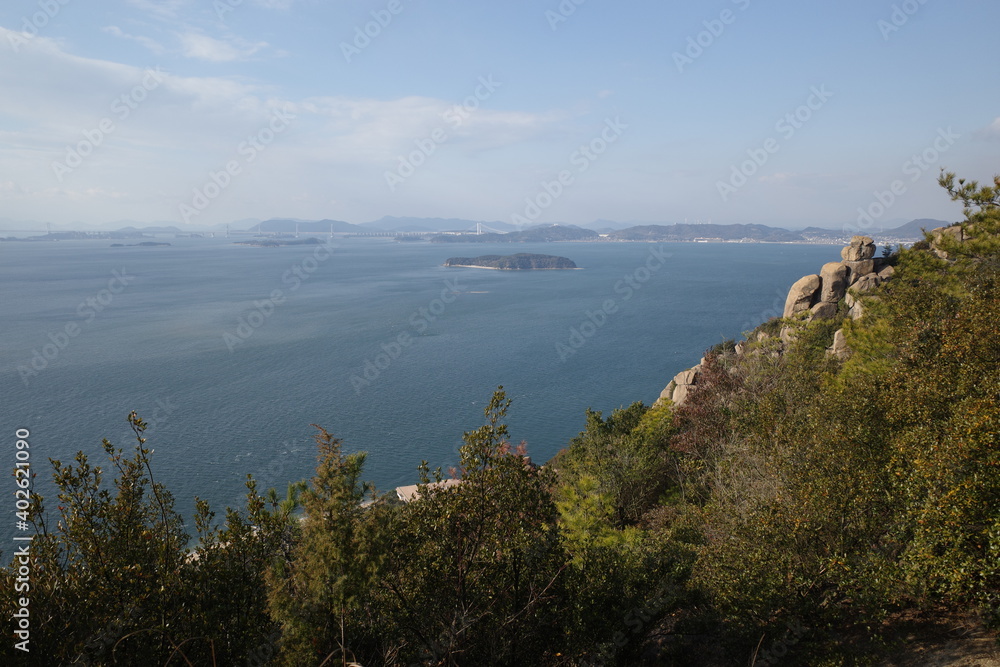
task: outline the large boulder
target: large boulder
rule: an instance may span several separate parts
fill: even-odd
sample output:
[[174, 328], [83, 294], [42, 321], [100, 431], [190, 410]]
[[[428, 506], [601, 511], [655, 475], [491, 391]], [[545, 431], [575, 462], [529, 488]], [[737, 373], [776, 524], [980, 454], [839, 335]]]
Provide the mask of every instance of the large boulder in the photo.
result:
[[854, 284], [862, 277], [875, 272], [875, 261], [871, 259], [866, 260], [848, 261], [844, 260], [843, 265], [848, 269], [848, 275], [847, 282], [849, 286]]
[[785, 327], [782, 328], [779, 334], [780, 339], [785, 346], [790, 346], [797, 338], [796, 331], [791, 327]]
[[858, 293], [870, 292], [881, 284], [881, 280], [877, 274], [870, 274], [862, 277], [850, 288]]
[[841, 250], [842, 260], [849, 261], [858, 261], [871, 259], [874, 257], [876, 247], [872, 238], [865, 236], [853, 236], [849, 245]]
[[847, 286], [848, 267], [839, 262], [831, 262], [824, 265], [821, 270], [821, 291], [819, 300], [825, 302], [836, 303], [844, 297]]
[[[680, 405], [684, 402], [697, 383], [697, 379], [701, 369], [700, 363], [699, 365], [687, 370], [681, 372], [676, 375], [673, 380], [664, 391], [664, 393], [670, 392], [669, 398], [676, 405]], [[663, 393], [660, 397], [663, 398]]]
[[810, 319], [831, 319], [836, 316], [838, 309], [837, 303], [822, 301], [812, 306]]
[[807, 310], [811, 307], [815, 296], [821, 285], [821, 276], [814, 274], [802, 278], [793, 284], [787, 296], [783, 313], [783, 317], [788, 318], [799, 312]]
[[674, 390], [671, 399], [674, 404], [679, 406], [685, 402], [694, 385], [677, 385]]
[[942, 241], [946, 242], [951, 241], [964, 242], [967, 237], [961, 224], [953, 226], [937, 228], [931, 231], [932, 237], [931, 247], [936, 256], [942, 259], [951, 259], [949, 253], [939, 247]]
[[827, 353], [839, 359], [843, 360], [849, 355], [850, 351], [846, 344], [846, 340], [843, 329], [839, 329], [835, 332], [832, 346], [827, 349]]
[[886, 266], [878, 272], [879, 279], [884, 282], [888, 281], [894, 277], [895, 270], [893, 266]]
[[695, 384], [699, 368], [694, 366], [694, 368], [680, 372], [674, 377], [673, 382], [677, 385], [691, 385]]

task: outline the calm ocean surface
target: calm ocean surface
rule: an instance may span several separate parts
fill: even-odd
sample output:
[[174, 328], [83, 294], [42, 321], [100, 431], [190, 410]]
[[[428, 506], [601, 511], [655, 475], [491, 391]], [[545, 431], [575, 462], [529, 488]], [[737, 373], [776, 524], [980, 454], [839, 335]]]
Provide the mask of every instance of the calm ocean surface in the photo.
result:
[[[482, 409], [498, 384], [514, 399], [507, 419], [514, 440], [525, 440], [535, 461], [546, 461], [583, 427], [586, 407], [606, 412], [640, 399], [650, 405], [675, 373], [697, 363], [706, 348], [779, 314], [790, 283], [840, 257], [836, 246], [748, 244], [585, 244], [505, 245], [401, 243], [374, 239], [336, 239], [331, 257], [308, 246], [272, 248], [240, 247], [224, 239], [162, 239], [172, 246], [110, 248], [110, 241], [0, 244], [0, 359], [3, 371], [0, 395], [4, 466], [13, 468], [15, 429], [29, 428], [33, 470], [38, 473], [38, 490], [51, 496], [49, 456], [68, 462], [79, 449], [106, 468], [102, 437], [129, 451], [133, 444], [125, 418], [132, 409], [151, 422], [154, 473], [175, 495], [178, 508], [189, 518], [195, 494], [209, 500], [216, 510], [241, 503], [247, 472], [266, 488], [309, 476], [315, 463], [312, 422], [343, 438], [347, 449], [368, 451], [367, 476], [382, 490], [414, 482], [421, 458], [446, 468], [457, 463], [462, 434], [481, 425]], [[447, 257], [516, 252], [555, 254], [571, 258], [584, 270], [519, 272], [442, 268]], [[564, 361], [557, 352], [559, 342], [571, 350], [571, 329], [591, 334]], [[612, 314], [596, 314], [610, 299]], [[588, 326], [588, 310], [602, 326]], [[401, 333], [410, 345], [394, 347]], [[670, 255], [660, 263], [651, 252]]]

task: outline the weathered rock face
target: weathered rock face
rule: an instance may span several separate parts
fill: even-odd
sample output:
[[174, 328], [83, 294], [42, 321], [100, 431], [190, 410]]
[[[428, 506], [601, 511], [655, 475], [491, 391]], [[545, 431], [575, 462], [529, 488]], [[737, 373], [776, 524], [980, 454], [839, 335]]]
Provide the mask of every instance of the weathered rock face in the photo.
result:
[[822, 281], [819, 275], [813, 274], [802, 278], [794, 283], [791, 288], [786, 299], [783, 315], [785, 318], [790, 317], [797, 313], [809, 309], [814, 301], [814, 297], [820, 288]]
[[849, 355], [850, 351], [846, 344], [846, 341], [843, 329], [839, 329], [835, 332], [832, 346], [827, 349], [827, 353], [839, 359], [843, 360]]
[[685, 402], [694, 385], [677, 385], [674, 389], [671, 399], [675, 405], [680, 405]]
[[825, 301], [821, 301], [811, 308], [811, 319], [830, 319], [836, 316], [838, 309], [837, 304]]
[[865, 236], [853, 236], [850, 245], [844, 248], [841, 252], [842, 259], [846, 261], [858, 261], [872, 259], [875, 253], [875, 245], [872, 238]]
[[678, 406], [684, 402], [691, 391], [697, 385], [697, 379], [701, 369], [701, 364], [692, 368], [678, 373], [674, 378], [661, 393], [655, 405], [660, 403], [668, 399]]
[[862, 277], [851, 287], [859, 293], [869, 292], [877, 288], [881, 283], [881, 281], [877, 274], [869, 274]]
[[[862, 294], [872, 291], [883, 283], [893, 278], [896, 269], [887, 265], [885, 258], [874, 258], [876, 247], [873, 240], [866, 236], [853, 236], [849, 246], [843, 248], [841, 255], [844, 261], [825, 263], [820, 273], [806, 276], [795, 282], [789, 290], [784, 307], [783, 318], [790, 318], [799, 313], [806, 313], [806, 321], [838, 318], [840, 300], [844, 298], [848, 311], [848, 316], [856, 320], [863, 316]], [[738, 343], [735, 349], [737, 355], [755, 355], [766, 354], [779, 358], [795, 341], [804, 322], [791, 322], [783, 325], [776, 340], [763, 331], [758, 331], [754, 339]], [[663, 390], [657, 403], [670, 400], [675, 404], [682, 404], [697, 387], [699, 374], [705, 362], [703, 358], [699, 365], [677, 374], [671, 383]], [[851, 353], [846, 344], [843, 329], [835, 333], [833, 344], [826, 352], [843, 360]], [[968, 238], [968, 234], [959, 227], [934, 230], [943, 234], [955, 235], [960, 241]], [[875, 294], [864, 297], [866, 302], [878, 300], [879, 296]], [[754, 345], [770, 340], [766, 346]]]
[[779, 336], [780, 340], [786, 345], [789, 345], [796, 340], [796, 335], [794, 330], [790, 327], [785, 326], [781, 330]]
[[823, 302], [836, 303], [844, 297], [847, 286], [848, 267], [839, 262], [832, 262], [824, 265], [821, 270], [821, 290], [819, 300]]
[[673, 382], [678, 385], [691, 385], [695, 384], [698, 372], [698, 367], [693, 368], [679, 373], [674, 377]]
[[674, 378], [673, 382], [674, 388], [671, 398], [675, 405], [679, 405], [683, 403], [697, 383], [698, 376], [701, 369], [700, 363], [699, 365], [677, 374]]
[[936, 256], [942, 259], [950, 259], [950, 254], [939, 248], [938, 244], [945, 239], [961, 242], [967, 239], [962, 225], [937, 228], [932, 230], [933, 239], [931, 245], [931, 247]]
[[844, 261], [843, 264], [848, 271], [848, 275], [847, 282], [849, 286], [854, 284], [862, 277], [875, 272], [875, 262], [871, 259], [866, 260], [850, 261]]

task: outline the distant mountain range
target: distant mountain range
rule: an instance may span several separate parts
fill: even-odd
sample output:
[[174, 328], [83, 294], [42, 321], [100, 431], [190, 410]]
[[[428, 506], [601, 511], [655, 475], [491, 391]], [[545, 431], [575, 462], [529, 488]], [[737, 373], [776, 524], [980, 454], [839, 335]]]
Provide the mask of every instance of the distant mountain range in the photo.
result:
[[[290, 218], [274, 218], [262, 221], [247, 219], [225, 225], [216, 225], [208, 229], [218, 232], [229, 228], [236, 231], [288, 234], [296, 233], [325, 234], [331, 232], [353, 234], [392, 234], [425, 235], [428, 240], [440, 243], [471, 242], [499, 242], [503, 243], [600, 240], [619, 241], [683, 241], [706, 240], [776, 242], [840, 241], [856, 233], [894, 241], [915, 241], [922, 238], [922, 231], [949, 225], [947, 221], [931, 219], [917, 219], [890, 229], [854, 229], [849, 224], [840, 229], [809, 227], [798, 231], [758, 224], [714, 224], [710, 223], [640, 224], [598, 220], [586, 226], [563, 224], [544, 224], [520, 229], [502, 221], [480, 221], [451, 218], [386, 217], [360, 225], [332, 219], [310, 220]], [[133, 236], [141, 234], [188, 234], [202, 230], [181, 229], [173, 225], [140, 226], [134, 223], [104, 234]], [[52, 236], [69, 237], [83, 232], [54, 232]]]
[[[890, 229], [855, 230], [848, 225], [840, 229], [810, 227], [798, 231], [758, 224], [718, 224], [708, 223], [642, 224], [623, 227], [623, 223], [600, 219], [587, 226], [563, 224], [547, 224], [521, 229], [500, 221], [479, 221], [463, 219], [396, 217], [387, 216], [375, 221], [357, 224], [333, 220], [310, 221], [290, 219], [272, 219], [250, 226], [248, 231], [291, 233], [296, 231], [312, 233], [333, 231], [344, 233], [370, 233], [374, 231], [388, 233], [428, 234], [431, 241], [442, 243], [467, 242], [534, 242], [596, 240], [600, 238], [617, 241], [692, 241], [698, 239], [737, 241], [741, 240], [765, 242], [798, 242], [827, 239], [832, 240], [844, 239], [858, 233], [906, 241], [922, 239], [922, 231], [951, 224], [942, 220], [918, 219]], [[478, 230], [482, 233], [469, 236]], [[449, 232], [465, 234], [440, 234]]]
[[513, 225], [500, 221], [476, 221], [461, 219], [398, 217], [385, 216], [379, 220], [360, 224], [361, 227], [393, 232], [463, 232], [476, 231], [479, 224], [488, 230], [493, 230], [501, 232], [510, 232], [519, 230]]
[[245, 229], [245, 231], [259, 231], [263, 233], [293, 233], [297, 231], [301, 233], [329, 233], [331, 229], [335, 232], [349, 232], [362, 233], [370, 230], [358, 225], [338, 220], [326, 219], [309, 221], [311, 220], [274, 218], [253, 224]]
[[609, 233], [607, 238], [623, 241], [649, 241], [653, 240], [676, 241], [691, 241], [697, 239], [750, 240], [764, 242], [791, 242], [804, 240], [801, 234], [783, 229], [756, 224], [731, 224], [725, 225], [708, 223], [699, 224], [649, 225], [633, 227]]

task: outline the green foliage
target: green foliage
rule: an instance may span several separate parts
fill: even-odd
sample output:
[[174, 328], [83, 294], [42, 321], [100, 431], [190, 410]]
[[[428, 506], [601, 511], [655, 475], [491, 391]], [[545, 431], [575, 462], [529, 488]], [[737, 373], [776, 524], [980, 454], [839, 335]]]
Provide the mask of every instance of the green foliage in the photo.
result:
[[424, 483], [419, 488], [420, 498], [403, 507], [387, 545], [383, 603], [393, 618], [401, 639], [400, 656], [430, 664], [537, 664], [551, 662], [562, 641], [559, 621], [565, 557], [556, 523], [557, 511], [548, 490], [552, 483], [551, 471], [533, 466], [523, 446], [512, 447], [503, 419], [510, 403], [500, 387], [485, 410], [486, 425], [465, 434], [461, 455], [461, 483], [449, 486]]
[[[32, 545], [32, 650], [27, 664], [341, 664], [625, 664], [716, 664], [771, 660], [768, 645], [789, 651], [789, 664], [852, 664], [851, 627], [876, 646], [880, 630], [899, 610], [977, 609], [1000, 624], [1000, 262], [1000, 177], [985, 187], [942, 174], [941, 185], [966, 207], [967, 219], [952, 231], [886, 255], [895, 268], [894, 279], [862, 297], [865, 317], [849, 321], [842, 309], [832, 320], [776, 319], [756, 330], [772, 334], [735, 352], [730, 340], [709, 349], [692, 391], [681, 405], [659, 400], [651, 409], [638, 402], [604, 415], [587, 409], [584, 429], [549, 464], [538, 468], [510, 439], [505, 421], [510, 402], [501, 387], [492, 395], [482, 427], [466, 433], [455, 480], [421, 466], [417, 497], [407, 503], [377, 493], [363, 480], [364, 453], [345, 454], [341, 441], [319, 428], [317, 468], [310, 482], [292, 485], [283, 499], [273, 489], [261, 496], [249, 478], [246, 510], [227, 509], [221, 526], [206, 502], [196, 502], [197, 546], [192, 550], [168, 491], [154, 480], [142, 422], [134, 413], [128, 417], [138, 442], [132, 457], [104, 442], [115, 476], [110, 485], [82, 452], [71, 466], [52, 461], [59, 500], [53, 518], [36, 495], [30, 514], [38, 533]], [[2, 571], [1, 609], [13, 611], [15, 565]], [[841, 327], [852, 355], [841, 362], [826, 352]], [[789, 344], [776, 337], [785, 326], [793, 328]], [[0, 650], [7, 663], [14, 659], [9, 644]]]
[[318, 664], [328, 659], [353, 661], [364, 643], [363, 600], [370, 595], [378, 558], [369, 548], [372, 541], [367, 534], [362, 503], [371, 487], [361, 479], [365, 458], [365, 453], [342, 454], [341, 441], [317, 426], [319, 432], [315, 437], [319, 451], [316, 472], [308, 488], [302, 493], [303, 519], [293, 545], [286, 558], [276, 563], [269, 574], [270, 604], [272, 616], [282, 629], [281, 658], [287, 665]]
[[647, 418], [648, 409], [639, 401], [626, 408], [616, 410], [605, 420], [602, 413], [587, 409], [587, 428], [572, 440], [565, 456], [557, 461], [561, 479], [572, 486], [577, 479], [589, 477], [596, 481], [598, 493], [606, 497], [613, 525], [618, 528], [636, 524], [664, 490], [667, 483], [665, 469], [670, 464], [666, 446], [672, 427], [669, 422], [669, 408], [663, 406]]
[[[266, 642], [269, 625], [265, 612], [261, 574], [234, 557], [261, 546], [261, 535], [250, 536], [249, 526], [233, 515], [233, 525], [221, 532], [212, 532], [214, 547], [195, 553], [189, 550], [182, 519], [174, 510], [172, 495], [152, 477], [151, 452], [145, 445], [145, 423], [133, 412], [127, 418], [138, 442], [131, 458], [105, 440], [103, 446], [116, 475], [109, 489], [102, 469], [91, 464], [86, 454], [78, 453], [72, 466], [52, 459], [59, 504], [54, 521], [46, 510], [43, 499], [36, 495], [31, 514], [37, 533], [31, 544], [31, 660], [38, 664], [135, 664], [164, 663], [172, 656], [203, 662], [215, 659], [229, 663], [246, 659], [247, 651]], [[11, 605], [13, 568], [4, 571], [4, 606]], [[206, 529], [211, 512], [200, 502], [198, 526]]]
[[994, 176], [993, 185], [981, 185], [976, 181], [956, 180], [955, 173], [942, 171], [938, 184], [951, 194], [952, 199], [963, 203], [966, 220], [961, 223], [965, 238], [960, 241], [950, 236], [935, 240], [934, 244], [947, 252], [950, 257], [960, 257], [977, 260], [995, 266], [1000, 262], [1000, 176]]
[[[672, 442], [684, 456], [680, 468], [688, 502], [703, 503], [707, 541], [694, 566], [691, 583], [709, 596], [737, 653], [746, 651], [761, 633], [775, 632], [788, 617], [803, 619], [811, 626], [835, 628], [862, 621], [873, 627], [899, 606], [981, 608], [996, 618], [998, 598], [996, 528], [1000, 513], [1000, 471], [996, 445], [1000, 311], [996, 214], [997, 190], [972, 184], [952, 192], [974, 209], [964, 225], [973, 238], [953, 243], [947, 237], [933, 241], [951, 260], [941, 261], [928, 244], [899, 252], [894, 280], [864, 300], [866, 317], [857, 322], [815, 322], [798, 330], [795, 343], [770, 367], [757, 355], [744, 356], [734, 367], [708, 362], [697, 390], [676, 414], [680, 431]], [[824, 357], [833, 331], [844, 325], [853, 357], [842, 365]]]

